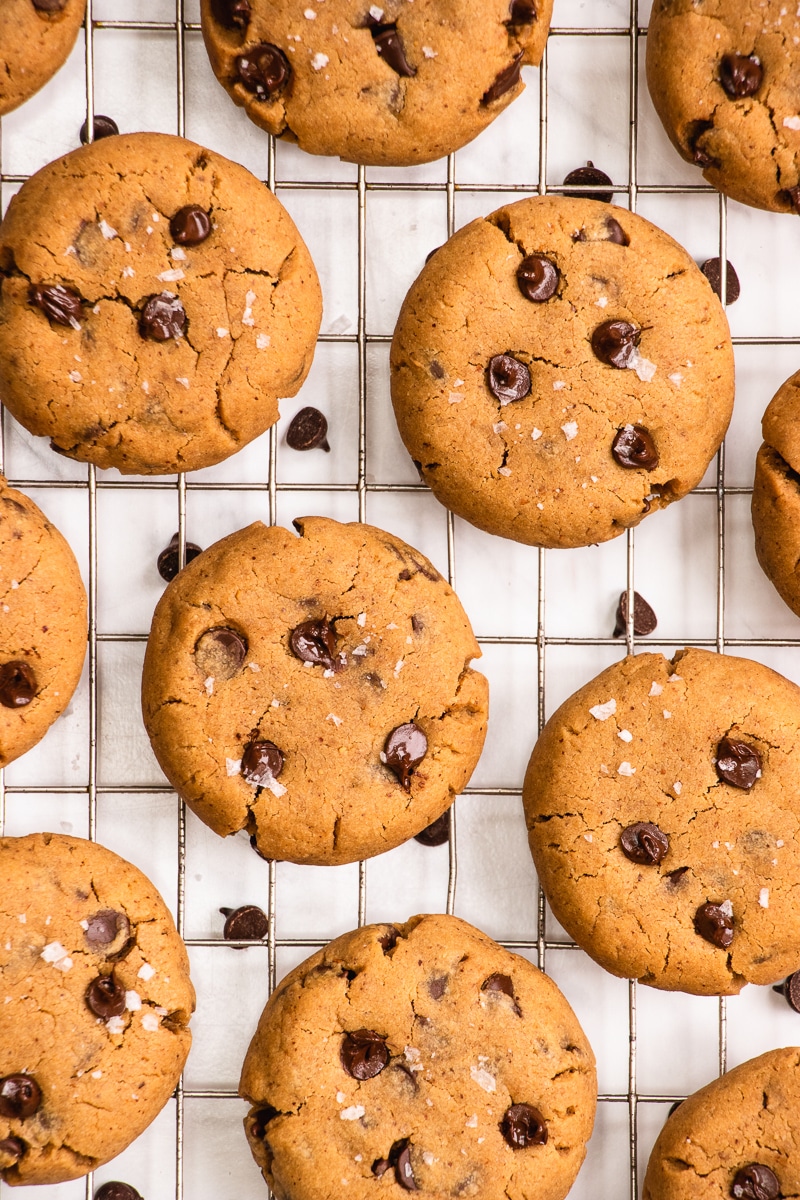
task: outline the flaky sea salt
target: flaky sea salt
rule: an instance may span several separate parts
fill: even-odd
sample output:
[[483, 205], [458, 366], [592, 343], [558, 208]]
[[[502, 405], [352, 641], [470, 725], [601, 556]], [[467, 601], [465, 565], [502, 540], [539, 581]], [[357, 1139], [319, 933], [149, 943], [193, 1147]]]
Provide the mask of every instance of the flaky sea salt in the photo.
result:
[[311, 60], [311, 65], [314, 70], [318, 72], [328, 65], [329, 60], [328, 56], [321, 52], [317, 52]]
[[482, 1066], [476, 1066], [474, 1065], [470, 1067], [470, 1076], [486, 1093], [494, 1093], [496, 1090], [496, 1081], [494, 1076]]
[[533, 440], [538, 440], [542, 435], [542, 431], [535, 427], [532, 431], [531, 436]]
[[138, 972], [137, 977], [142, 979], [147, 982], [154, 977], [156, 973], [154, 969], [148, 962], [143, 963]]
[[616, 700], [613, 698], [602, 704], [595, 705], [589, 709], [590, 714], [596, 719], [603, 722], [616, 712], [617, 704]]
[[107, 240], [111, 240], [117, 236], [117, 231], [108, 223], [102, 218], [98, 223], [103, 237]]
[[228, 777], [232, 777], [240, 773], [241, 765], [241, 758], [236, 760], [230, 758], [226, 758], [226, 773]]
[[632, 734], [628, 729], [623, 729], [619, 731], [617, 736], [622, 740], [627, 743], [631, 742], [633, 738]]
[[765, 887], [760, 889], [759, 894], [759, 905], [765, 909], [769, 907], [769, 889]]
[[153, 1012], [145, 1012], [142, 1016], [141, 1021], [142, 1027], [149, 1032], [157, 1032], [160, 1026], [159, 1018]]
[[172, 268], [157, 275], [158, 279], [164, 282], [177, 282], [185, 277], [184, 271], [180, 268]]
[[365, 1115], [365, 1110], [364, 1106], [358, 1105], [353, 1105], [341, 1110], [339, 1115], [342, 1120], [351, 1121], [359, 1119]]
[[618, 774], [629, 778], [635, 774], [636, 770], [629, 762], [623, 761], [618, 768]]
[[784, 126], [794, 131], [800, 131], [800, 116], [793, 116], [784, 118], [783, 123]]
[[673, 785], [673, 789], [676, 795], [680, 795], [682, 790], [682, 786], [681, 782], [677, 781]]
[[343, 723], [343, 719], [332, 712], [327, 715], [326, 720], [332, 721], [337, 728]]
[[262, 332], [256, 335], [256, 345], [258, 349], [264, 349], [270, 346], [270, 337]]
[[578, 425], [576, 421], [570, 421], [561, 426], [562, 431], [565, 435], [567, 441], [570, 441], [577, 437], [578, 429]]
[[653, 681], [650, 689], [649, 696], [653, 697], [661, 695], [663, 691], [663, 685], [658, 684], [657, 682]]
[[138, 993], [133, 990], [125, 992], [125, 1001], [126, 1009], [131, 1012], [138, 1011], [142, 1006], [142, 1002]]

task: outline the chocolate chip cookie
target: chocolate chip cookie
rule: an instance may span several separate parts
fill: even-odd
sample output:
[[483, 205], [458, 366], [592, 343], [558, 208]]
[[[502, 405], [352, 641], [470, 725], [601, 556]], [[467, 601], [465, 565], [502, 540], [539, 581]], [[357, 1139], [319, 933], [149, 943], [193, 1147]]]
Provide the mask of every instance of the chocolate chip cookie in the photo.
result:
[[647, 79], [651, 97], [670, 140], [684, 159], [701, 167], [706, 180], [731, 198], [764, 210], [800, 213], [800, 10], [780, 0], [654, 0], [647, 40]]
[[549, 29], [553, 0], [380, 0], [240, 0], [201, 0], [202, 29], [212, 68], [231, 97], [257, 125], [313, 154], [334, 155], [363, 164], [397, 166], [429, 162], [453, 152], [475, 137], [523, 91], [520, 68], [540, 62]]
[[800, 431], [800, 370], [784, 383], [766, 409], [762, 422], [763, 443], [757, 455], [752, 500], [752, 518], [755, 535], [755, 547], [759, 564], [782, 598], [795, 614], [800, 614]]
[[65, 539], [28, 497], [10, 488], [0, 475], [0, 767], [5, 766], [35, 745], [67, 706], [78, 684], [87, 648], [87, 600], [77, 563]]
[[221, 461], [265, 431], [278, 417], [278, 397], [295, 395], [309, 370], [321, 317], [320, 288], [310, 256], [289, 216], [268, 189], [242, 167], [181, 138], [149, 133], [108, 137], [66, 155], [35, 174], [12, 200], [0, 231], [0, 394], [15, 417], [33, 434], [50, 437], [53, 448], [72, 458], [129, 473], [157, 474], [196, 469]]
[[425, 557], [391, 534], [369, 526], [309, 517], [294, 522], [301, 536], [258, 522], [219, 541], [187, 565], [167, 588], [155, 612], [144, 664], [142, 712], [154, 751], [169, 780], [198, 816], [221, 836], [246, 828], [262, 856], [302, 863], [341, 864], [388, 850], [423, 830], [449, 806], [468, 781], [481, 752], [487, 720], [487, 681], [468, 664], [481, 653], [457, 596]]
[[172, 1094], [190, 1047], [187, 1025], [195, 1004], [186, 951], [160, 894], [140, 871], [99, 844], [47, 833], [18, 838], [0, 838], [0, 973], [3, 1001], [0, 1005], [0, 1178], [10, 1184], [58, 1183], [83, 1176], [121, 1152], [148, 1126]]
[[800, 1194], [800, 1134], [794, 1115], [800, 1107], [800, 1048], [784, 1048], [767, 1052], [734, 1068], [684, 1101], [666, 1123], [652, 1150], [644, 1183], [643, 1200], [773, 1200]]
[[566, 1195], [582, 1162], [594, 1119], [596, 1087], [593, 1053], [569, 1005], [552, 981], [526, 960], [500, 947], [483, 933], [452, 916], [416, 916], [403, 925], [371, 925], [344, 935], [291, 971], [268, 1002], [245, 1059], [239, 1091], [253, 1106], [244, 1124], [252, 1152], [277, 1200], [312, 1200], [329, 1189], [363, 1200], [403, 1190], [438, 1196], [479, 1196], [486, 1200], [559, 1200]]
[[84, 18], [86, 0], [3, 0], [0, 10], [0, 117], [15, 109], [41, 88], [65, 62], [71, 51]]
[[464, 227], [431, 257], [403, 303], [391, 350], [392, 398], [401, 436], [422, 477], [441, 502], [482, 530], [529, 544], [550, 547], [581, 546], [610, 539], [690, 491], [698, 483], [726, 431], [733, 404], [733, 357], [726, 317], [709, 284], [689, 255], [661, 230], [628, 211], [597, 201], [549, 197], [520, 200]]
[[800, 788], [800, 688], [757, 662], [690, 648], [669, 661], [659, 654], [640, 654], [613, 665], [569, 698], [549, 720], [530, 758], [523, 794], [531, 848], [540, 879], [557, 919], [591, 957], [616, 976], [632, 977], [654, 987], [702, 995], [735, 994], [748, 982], [767, 984], [781, 980], [800, 966], [800, 916], [795, 898], [800, 881], [800, 843], [795, 802]]

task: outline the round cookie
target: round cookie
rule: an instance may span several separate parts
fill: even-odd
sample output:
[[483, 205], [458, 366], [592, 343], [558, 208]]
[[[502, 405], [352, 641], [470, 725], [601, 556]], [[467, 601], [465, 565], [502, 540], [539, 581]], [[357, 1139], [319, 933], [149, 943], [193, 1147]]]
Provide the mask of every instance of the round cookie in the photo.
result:
[[752, 501], [752, 519], [755, 535], [755, 548], [759, 564], [782, 598], [795, 614], [800, 615], [800, 419], [800, 370], [782, 385], [766, 409], [762, 421], [763, 443], [757, 454]]
[[148, 133], [105, 138], [56, 160], [34, 175], [13, 199], [0, 228], [0, 395], [15, 417], [33, 434], [50, 437], [54, 449], [73, 458], [129, 473], [156, 474], [197, 469], [223, 460], [266, 430], [278, 418], [278, 397], [295, 395], [309, 370], [321, 317], [320, 288], [310, 256], [289, 216], [269, 190], [242, 167], [188, 141], [167, 135]]
[[707, 280], [684, 250], [661, 230], [626, 210], [593, 200], [545, 197], [522, 200], [468, 224], [434, 254], [406, 296], [391, 349], [392, 397], [400, 434], [423, 479], [445, 506], [485, 531], [537, 546], [572, 547], [608, 540], [691, 490], [700, 480], [727, 429], [733, 402], [733, 356], [726, 318]]
[[152, 884], [139, 870], [99, 844], [47, 833], [0, 840], [0, 875], [4, 900], [0, 909], [0, 972], [4, 1001], [0, 1008], [0, 1176], [6, 1183], [27, 1185], [59, 1182], [81, 1177], [123, 1151], [150, 1123], [172, 1095], [192, 1041], [186, 1025], [195, 1006], [186, 952], [165, 904]]
[[0, 10], [0, 117], [15, 109], [41, 88], [65, 62], [74, 45], [84, 17], [86, 0], [3, 0]]
[[773, 1050], [742, 1064], [687, 1098], [666, 1122], [651, 1152], [643, 1187], [643, 1200], [775, 1200], [800, 1194], [800, 1135], [794, 1115], [800, 1106], [800, 1048], [785, 1048]]
[[745, 983], [772, 984], [800, 967], [800, 918], [795, 896], [800, 882], [800, 828], [796, 799], [800, 786], [800, 688], [759, 663], [690, 648], [669, 661], [659, 654], [639, 654], [612, 665], [568, 699], [548, 721], [529, 761], [523, 793], [531, 849], [539, 877], [556, 918], [587, 953], [609, 972], [660, 988], [702, 995], [736, 995]]
[[648, 29], [646, 65], [649, 92], [669, 138], [684, 159], [702, 168], [704, 178], [723, 193], [747, 205], [778, 212], [800, 212], [800, 12], [782, 0], [655, 0]]
[[354, 1200], [401, 1194], [396, 1187], [436, 1196], [479, 1196], [484, 1200], [562, 1200], [583, 1161], [594, 1118], [596, 1087], [593, 1053], [571, 1009], [555, 984], [528, 961], [504, 949], [476, 929], [452, 916], [416, 916], [402, 926], [372, 925], [344, 935], [294, 969], [271, 996], [245, 1058], [239, 1092], [253, 1106], [244, 1123], [251, 1150], [277, 1200], [311, 1200], [345, 1189]]
[[0, 768], [7, 765], [36, 744], [67, 706], [79, 681], [87, 647], [87, 600], [77, 563], [66, 541], [29, 497], [8, 487], [5, 479], [0, 475], [0, 686]]
[[142, 689], [144, 721], [156, 755], [170, 782], [200, 818], [221, 836], [246, 828], [261, 856], [301, 863], [338, 864], [381, 853], [417, 834], [445, 811], [470, 778], [484, 743], [488, 702], [486, 679], [468, 666], [481, 653], [457, 596], [426, 558], [391, 534], [366, 525], [312, 517], [294, 522], [301, 536], [257, 522], [219, 541], [185, 567], [166, 590], [155, 612], [145, 658]]
[[282, 0], [201, 0], [202, 29], [211, 64], [219, 81], [254, 123], [314, 154], [333, 155], [367, 165], [401, 166], [429, 162], [453, 152], [474, 138], [525, 89], [520, 79], [521, 66], [538, 64], [543, 54], [554, 0], [384, 0], [380, 5], [362, 0]]

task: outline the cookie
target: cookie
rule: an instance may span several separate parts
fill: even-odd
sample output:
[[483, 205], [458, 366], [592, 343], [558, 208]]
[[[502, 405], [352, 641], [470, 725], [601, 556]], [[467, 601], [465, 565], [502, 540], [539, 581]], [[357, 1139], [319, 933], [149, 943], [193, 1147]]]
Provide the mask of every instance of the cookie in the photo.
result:
[[242, 0], [201, 0], [202, 30], [211, 65], [220, 83], [254, 123], [312, 153], [372, 165], [397, 166], [425, 163], [448, 155], [476, 137], [525, 89], [520, 77], [521, 66], [538, 64], [543, 54], [554, 0], [384, 0], [380, 5], [364, 0]]
[[45, 84], [65, 62], [75, 43], [85, 12], [86, 0], [3, 0], [0, 10], [0, 116], [7, 114], [27, 100]]
[[0, 394], [11, 412], [32, 434], [50, 437], [53, 448], [72, 458], [128, 473], [157, 474], [193, 470], [222, 461], [277, 421], [279, 397], [295, 395], [309, 370], [321, 317], [320, 289], [313, 264], [297, 229], [277, 199], [244, 168], [190, 142], [167, 135], [148, 133], [108, 137], [65, 155], [35, 174], [12, 200], [0, 230]]
[[252, 1153], [277, 1200], [308, 1200], [343, 1191], [354, 1200], [372, 1200], [377, 1195], [400, 1195], [396, 1187], [435, 1196], [479, 1196], [484, 1200], [559, 1200], [566, 1195], [582, 1162], [594, 1119], [596, 1084], [593, 1053], [568, 1003], [552, 981], [531, 964], [456, 917], [416, 916], [403, 925], [371, 925], [344, 935], [291, 971], [269, 1000], [247, 1054], [239, 1091], [253, 1106], [244, 1123]]
[[301, 863], [340, 864], [389, 850], [424, 829], [449, 806], [468, 781], [482, 749], [487, 719], [487, 681], [468, 664], [481, 653], [459, 600], [443, 578], [421, 554], [391, 534], [363, 524], [343, 525], [320, 516], [294, 522], [301, 536], [258, 522], [217, 542], [188, 565], [167, 588], [156, 609], [145, 656], [142, 693], [144, 720], [158, 761], [173, 786], [205, 823], [223, 837], [245, 828], [262, 856]]
[[529, 544], [550, 547], [581, 546], [610, 539], [690, 491], [701, 479], [726, 430], [733, 404], [733, 355], [725, 315], [707, 280], [684, 250], [661, 230], [626, 210], [595, 201], [550, 197], [521, 200], [467, 225], [433, 255], [404, 300], [391, 349], [392, 398], [400, 434], [423, 479], [442, 503], [482, 530]]
[[644, 1182], [643, 1200], [773, 1200], [800, 1194], [800, 1132], [793, 1117], [800, 1107], [800, 1048], [775, 1049], [742, 1064], [687, 1098], [667, 1121], [652, 1150]]
[[703, 995], [734, 995], [748, 982], [769, 985], [800, 967], [800, 918], [795, 897], [800, 881], [800, 837], [797, 830], [796, 797], [800, 788], [800, 688], [757, 662], [688, 648], [669, 661], [659, 654], [639, 654], [612, 665], [568, 699], [548, 721], [528, 764], [523, 793], [531, 849], [539, 877], [556, 918], [585, 951], [606, 970], [659, 988]]
[[752, 519], [755, 536], [755, 547], [759, 564], [782, 598], [795, 614], [800, 615], [800, 436], [800, 370], [784, 383], [766, 409], [762, 422], [763, 443], [757, 454], [752, 499]]
[[87, 600], [78, 565], [67, 542], [30, 498], [10, 488], [0, 475], [0, 699], [0, 768], [8, 764], [35, 745], [67, 706], [79, 681], [87, 647]]
[[164, 902], [150, 881], [135, 867], [95, 842], [47, 833], [0, 840], [0, 875], [4, 900], [0, 909], [0, 974], [4, 1003], [0, 1004], [0, 1178], [8, 1183], [28, 1185], [60, 1182], [81, 1177], [123, 1151], [150, 1123], [172, 1095], [192, 1040], [187, 1025], [195, 1004], [186, 951]]
[[800, 10], [779, 0], [655, 0], [648, 29], [646, 64], [647, 80], [652, 101], [670, 139], [683, 158], [702, 168], [704, 178], [717, 189], [741, 203], [777, 212], [800, 212]]

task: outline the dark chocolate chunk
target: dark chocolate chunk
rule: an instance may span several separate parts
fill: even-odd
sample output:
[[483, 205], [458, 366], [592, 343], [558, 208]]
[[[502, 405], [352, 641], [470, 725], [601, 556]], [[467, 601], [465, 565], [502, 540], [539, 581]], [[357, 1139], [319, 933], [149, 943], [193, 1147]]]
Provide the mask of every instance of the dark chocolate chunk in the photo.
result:
[[170, 220], [170, 232], [174, 242], [180, 245], [194, 246], [202, 243], [208, 238], [212, 231], [210, 214], [198, 205], [194, 204], [185, 206], [178, 210]]
[[523, 56], [523, 52], [519, 52], [508, 66], [498, 74], [493, 83], [482, 96], [481, 104], [486, 106], [499, 99], [513, 88], [519, 82]]
[[[638, 592], [634, 591], [634, 634], [638, 637], [647, 636], [656, 630], [657, 624], [657, 618], [652, 608], [648, 603]], [[624, 636], [626, 632], [628, 611], [628, 593], [625, 591], [621, 593], [615, 616], [614, 637]]]
[[85, 994], [86, 1003], [93, 1013], [104, 1020], [120, 1015], [125, 1011], [126, 1003], [126, 994], [124, 986], [112, 975], [100, 975], [90, 983]]
[[543, 255], [537, 254], [532, 254], [523, 259], [517, 269], [516, 276], [519, 289], [522, 294], [532, 302], [539, 303], [549, 300], [555, 293], [558, 286], [560, 275], [558, 268], [552, 261]]
[[656, 866], [663, 860], [669, 849], [669, 836], [659, 829], [657, 825], [645, 822], [637, 822], [626, 827], [622, 832], [620, 842], [623, 852], [628, 859], [641, 865]]
[[248, 940], [258, 941], [264, 938], [268, 931], [268, 919], [265, 913], [256, 905], [244, 905], [234, 910], [223, 908], [219, 910], [226, 918], [223, 930], [224, 939], [233, 941]]
[[251, 93], [261, 100], [274, 97], [284, 90], [292, 76], [292, 68], [285, 54], [275, 44], [263, 43], [253, 47], [234, 61], [238, 81]]
[[597, 358], [606, 364], [619, 369], [627, 368], [639, 343], [642, 331], [631, 323], [620, 320], [610, 320], [600, 324], [592, 333], [591, 342], [593, 351]]
[[[718, 256], [705, 261], [701, 266], [701, 270], [708, 280], [717, 296], [721, 298], [721, 261]], [[740, 297], [740, 283], [736, 272], [732, 264], [727, 259], [726, 304], [732, 304]]]
[[658, 467], [659, 457], [650, 433], [643, 426], [627, 425], [618, 431], [612, 443], [612, 454], [617, 463], [622, 467], [630, 469], [643, 469], [649, 471]]
[[99, 911], [88, 919], [84, 933], [85, 940], [91, 946], [106, 946], [112, 944], [120, 934], [127, 938], [130, 928], [127, 916], [123, 912], [108, 909]]
[[783, 995], [789, 1005], [795, 1012], [800, 1013], [800, 970], [787, 977], [783, 984], [777, 985], [772, 989]]
[[[93, 119], [93, 140], [97, 141], [110, 136], [114, 136], [119, 134], [119, 129], [116, 123], [112, 118], [100, 114], [96, 114]], [[81, 126], [79, 134], [80, 140], [82, 144], [87, 144], [88, 126], [86, 119]]]
[[394, 1167], [396, 1180], [398, 1184], [407, 1190], [412, 1191], [419, 1190], [414, 1177], [410, 1159], [410, 1140], [406, 1138], [398, 1141], [392, 1145], [389, 1155], [389, 1165]]
[[420, 727], [413, 722], [409, 722], [398, 727], [391, 731], [386, 740], [382, 760], [395, 774], [404, 790], [411, 791], [411, 776], [426, 754], [428, 745], [426, 736]]
[[289, 642], [293, 654], [302, 661], [324, 666], [328, 670], [333, 669], [336, 643], [336, 635], [333, 623], [324, 618], [302, 622], [291, 631]]
[[108, 1181], [99, 1188], [94, 1194], [94, 1200], [142, 1200], [139, 1192], [131, 1185], [127, 1183], [119, 1181]]
[[343, 1068], [352, 1077], [361, 1081], [370, 1079], [378, 1075], [387, 1066], [390, 1056], [385, 1037], [370, 1029], [361, 1029], [345, 1034], [340, 1051], [340, 1057]]
[[450, 809], [416, 835], [414, 840], [425, 846], [432, 847], [440, 846], [449, 840], [450, 830]]
[[500, 992], [510, 997], [514, 997], [513, 983], [510, 977], [503, 974], [498, 973], [490, 975], [481, 986], [481, 991]]
[[14, 660], [0, 665], [0, 704], [8, 708], [19, 708], [28, 705], [35, 697], [37, 690], [37, 684], [36, 677], [32, 669], [26, 662], [19, 660]]
[[607, 236], [606, 240], [619, 245], [626, 246], [630, 245], [630, 239], [616, 219], [608, 216], [605, 223]]
[[486, 373], [487, 385], [494, 396], [503, 405], [524, 399], [531, 391], [531, 375], [527, 366], [509, 353], [493, 356], [489, 362]]
[[[606, 173], [595, 167], [590, 159], [586, 166], [578, 168], [568, 173], [564, 180], [564, 185], [578, 185], [579, 187], [589, 185], [612, 185], [612, 180]], [[564, 193], [564, 195], [575, 198], [596, 200], [609, 203], [613, 200], [613, 191], [591, 192], [576, 190], [571, 190]]]
[[268, 786], [277, 779], [283, 769], [284, 761], [283, 753], [273, 742], [266, 740], [255, 740], [247, 744], [244, 751], [241, 764], [241, 774], [250, 783], [259, 787]]
[[514, 25], [523, 25], [532, 24], [537, 18], [537, 12], [534, 0], [511, 0], [509, 16], [507, 24]]
[[514, 1149], [520, 1149], [532, 1145], [545, 1145], [548, 1139], [547, 1127], [541, 1112], [531, 1105], [523, 1103], [510, 1106], [506, 1111], [500, 1123], [500, 1130], [506, 1142]]
[[307, 406], [298, 411], [293, 418], [287, 431], [286, 438], [287, 444], [293, 449], [299, 451], [311, 450], [318, 447], [327, 452], [331, 450], [327, 438], [328, 424], [325, 415], [313, 406]]
[[377, 53], [398, 76], [411, 77], [416, 76], [417, 70], [408, 63], [403, 43], [397, 30], [396, 24], [376, 24], [371, 27], [371, 32]]
[[[157, 561], [157, 569], [163, 579], [168, 582], [175, 578], [179, 570], [179, 536], [176, 532], [165, 549], [160, 552]], [[201, 547], [188, 541], [185, 544], [185, 560], [187, 564], [201, 553]]]
[[47, 14], [61, 12], [66, 6], [67, 0], [32, 0], [33, 6], [39, 11]]
[[695, 913], [694, 926], [696, 933], [720, 949], [726, 949], [732, 944], [734, 933], [734, 923], [733, 916], [726, 910], [728, 901], [725, 909], [719, 905], [708, 902], [700, 906]]
[[268, 1124], [279, 1114], [278, 1110], [268, 1105], [252, 1113], [249, 1118], [250, 1122], [250, 1132], [252, 1136], [262, 1141], [266, 1134]]
[[28, 293], [29, 302], [42, 310], [53, 323], [80, 329], [82, 297], [72, 289], [60, 285], [37, 285], [31, 284]]
[[10, 1137], [0, 1140], [0, 1167], [12, 1165], [19, 1161], [22, 1157], [26, 1148], [25, 1144], [21, 1139], [14, 1137]]
[[375, 1177], [378, 1178], [382, 1177], [390, 1168], [391, 1164], [387, 1158], [379, 1158], [374, 1161], [372, 1165], [372, 1172]]
[[251, 6], [249, 0], [212, 0], [211, 6], [213, 15], [216, 21], [224, 27], [230, 29], [246, 30], [251, 18]]
[[186, 315], [181, 301], [171, 293], [163, 292], [149, 298], [142, 309], [139, 320], [139, 331], [142, 337], [160, 342], [181, 337], [186, 326]]
[[752, 1163], [738, 1170], [731, 1185], [730, 1194], [736, 1200], [777, 1200], [781, 1192], [780, 1184], [774, 1172], [768, 1167], [762, 1164]]
[[718, 744], [716, 754], [716, 773], [721, 780], [741, 789], [750, 791], [761, 774], [762, 762], [758, 751], [750, 744], [726, 736]]
[[0, 1079], [0, 1116], [10, 1119], [26, 1119], [36, 1113], [40, 1106], [42, 1099], [41, 1089], [33, 1076], [21, 1073], [7, 1076]]
[[720, 63], [720, 82], [727, 94], [733, 98], [742, 98], [754, 95], [760, 87], [763, 79], [763, 70], [760, 60], [755, 56], [746, 56], [735, 53], [730, 53], [723, 56]]
[[800, 215], [800, 186], [785, 188], [781, 194], [794, 209]]
[[244, 637], [234, 629], [223, 626], [213, 627], [202, 634], [196, 643], [194, 651], [195, 663], [203, 677], [221, 681], [229, 680], [239, 673], [244, 663], [247, 652], [247, 643]]

